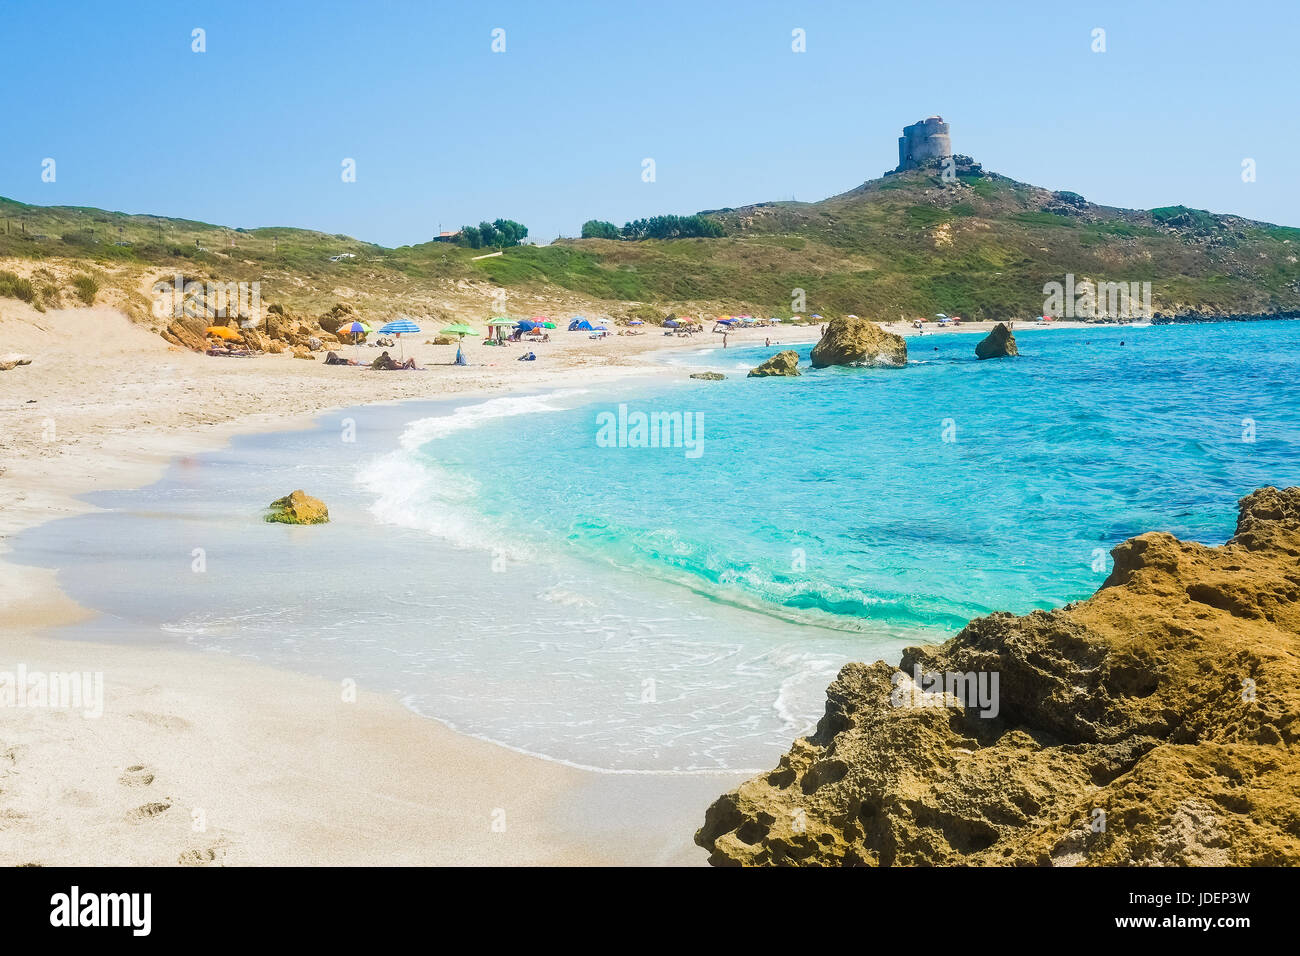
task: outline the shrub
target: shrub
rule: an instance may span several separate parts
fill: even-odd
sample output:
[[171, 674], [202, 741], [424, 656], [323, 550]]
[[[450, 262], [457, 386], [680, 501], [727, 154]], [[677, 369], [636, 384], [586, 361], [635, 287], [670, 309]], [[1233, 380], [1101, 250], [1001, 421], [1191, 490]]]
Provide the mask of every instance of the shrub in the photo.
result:
[[581, 238], [619, 239], [621, 235], [619, 228], [609, 221], [589, 220], [582, 225]]
[[90, 306], [94, 304], [99, 287], [97, 281], [90, 275], [82, 274], [73, 278], [73, 288], [76, 295], [85, 305]]
[[35, 305], [37, 296], [36, 289], [30, 280], [18, 276], [12, 272], [0, 271], [0, 297], [14, 298]]

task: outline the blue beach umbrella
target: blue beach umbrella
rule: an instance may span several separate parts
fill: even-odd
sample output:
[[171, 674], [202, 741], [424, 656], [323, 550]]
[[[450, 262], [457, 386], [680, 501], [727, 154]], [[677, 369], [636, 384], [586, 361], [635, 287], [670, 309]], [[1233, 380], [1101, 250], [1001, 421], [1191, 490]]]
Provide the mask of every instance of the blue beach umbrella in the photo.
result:
[[400, 333], [417, 333], [421, 331], [420, 327], [412, 321], [404, 318], [396, 320], [385, 325], [379, 329], [379, 334], [397, 334], [399, 343], [399, 353], [404, 360], [404, 352], [402, 340], [400, 338]]
[[408, 319], [400, 319], [389, 323], [380, 328], [379, 333], [384, 334], [417, 333], [421, 331], [420, 327], [412, 321]]

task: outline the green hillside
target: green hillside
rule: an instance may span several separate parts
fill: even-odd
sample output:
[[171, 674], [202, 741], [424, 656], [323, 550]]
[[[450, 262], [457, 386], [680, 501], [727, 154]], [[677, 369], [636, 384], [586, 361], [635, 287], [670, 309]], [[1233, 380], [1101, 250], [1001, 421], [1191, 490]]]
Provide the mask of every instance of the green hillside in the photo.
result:
[[225, 281], [262, 280], [265, 298], [310, 312], [328, 309], [338, 286], [368, 290], [387, 306], [418, 290], [467, 282], [522, 292], [546, 290], [604, 302], [648, 304], [650, 311], [687, 307], [745, 308], [788, 316], [794, 289], [806, 291], [806, 311], [832, 315], [851, 312], [884, 320], [941, 311], [977, 318], [1025, 317], [1042, 309], [1044, 282], [1063, 281], [1067, 273], [1100, 281], [1151, 281], [1156, 311], [1275, 312], [1300, 308], [1300, 230], [1179, 207], [1137, 211], [1095, 205], [1072, 193], [1054, 193], [987, 172], [962, 158], [956, 182], [944, 182], [937, 169], [892, 174], [817, 203], [777, 202], [704, 213], [722, 227], [722, 237], [663, 240], [581, 239], [507, 249], [500, 257], [474, 259], [485, 252], [437, 242], [391, 249], [344, 236], [291, 228], [231, 229], [204, 223], [69, 207], [40, 207], [0, 198], [0, 258], [73, 262], [99, 276], [143, 276], [164, 269]]

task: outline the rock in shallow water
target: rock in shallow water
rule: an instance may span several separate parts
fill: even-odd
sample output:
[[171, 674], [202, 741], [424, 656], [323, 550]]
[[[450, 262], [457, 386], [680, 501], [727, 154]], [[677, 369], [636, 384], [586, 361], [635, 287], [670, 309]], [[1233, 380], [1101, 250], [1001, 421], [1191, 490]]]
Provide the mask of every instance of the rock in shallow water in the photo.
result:
[[[797, 741], [773, 771], [744, 783], [712, 804], [695, 839], [716, 865], [1295, 865], [1300, 862], [1300, 654], [1300, 488], [1264, 488], [1241, 500], [1236, 537], [1214, 549], [1155, 531], [1116, 546], [1112, 573], [1093, 597], [1054, 611], [978, 618], [943, 646], [907, 649], [899, 672], [884, 663], [846, 665], [829, 688], [826, 712], [812, 736]], [[912, 679], [916, 673], [997, 675], [996, 717], [958, 706], [917, 706]]]
[[328, 509], [324, 503], [300, 490], [295, 490], [289, 495], [271, 503], [269, 512], [265, 517], [266, 522], [294, 524], [314, 524], [325, 523], [329, 521]]
[[826, 332], [811, 351], [810, 360], [814, 368], [833, 366], [876, 367], [899, 367], [907, 364], [907, 345], [902, 337], [884, 330], [874, 322], [854, 317], [830, 320]]
[[798, 368], [798, 354], [792, 350], [786, 350], [776, 354], [749, 372], [747, 377], [796, 376], [801, 374]]
[[689, 377], [695, 379], [714, 381], [720, 381], [726, 378], [725, 374], [711, 371], [691, 373]]
[[980, 360], [1018, 355], [1018, 350], [1013, 333], [1007, 323], [999, 323], [976, 346], [976, 357]]

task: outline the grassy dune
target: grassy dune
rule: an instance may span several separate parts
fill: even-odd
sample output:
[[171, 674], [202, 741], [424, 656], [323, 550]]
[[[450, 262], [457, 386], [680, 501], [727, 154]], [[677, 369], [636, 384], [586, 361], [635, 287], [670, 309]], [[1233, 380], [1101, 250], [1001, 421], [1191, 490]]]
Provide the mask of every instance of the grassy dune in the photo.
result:
[[[76, 207], [45, 207], [0, 200], [0, 267], [26, 261], [32, 268], [0, 272], [0, 294], [41, 302], [93, 300], [97, 289], [144, 317], [150, 278], [171, 272], [211, 281], [262, 281], [263, 298], [305, 314], [317, 314], [350, 295], [363, 315], [413, 309], [483, 313], [493, 288], [502, 286], [519, 301], [550, 302], [556, 311], [600, 308], [613, 314], [661, 315], [671, 310], [742, 310], [788, 316], [794, 289], [806, 291], [806, 310], [830, 316], [851, 312], [884, 320], [943, 311], [978, 318], [1026, 317], [1042, 309], [1044, 282], [1062, 281], [1067, 273], [1100, 281], [1150, 281], [1156, 311], [1273, 312], [1300, 308], [1300, 230], [1179, 207], [1137, 211], [1094, 205], [1073, 194], [1054, 193], [964, 165], [957, 181], [945, 184], [935, 170], [918, 170], [879, 179], [818, 203], [779, 202], [708, 212], [726, 231], [723, 237], [663, 240], [559, 240], [549, 246], [511, 248], [500, 257], [472, 260], [482, 252], [434, 242], [390, 249], [349, 237], [286, 227], [241, 230], [197, 222]], [[355, 258], [328, 261], [343, 252]]]

